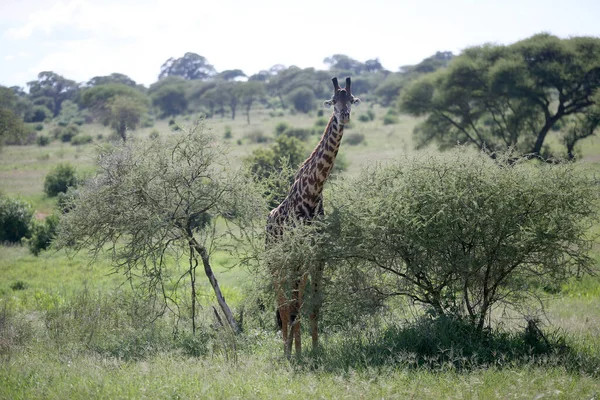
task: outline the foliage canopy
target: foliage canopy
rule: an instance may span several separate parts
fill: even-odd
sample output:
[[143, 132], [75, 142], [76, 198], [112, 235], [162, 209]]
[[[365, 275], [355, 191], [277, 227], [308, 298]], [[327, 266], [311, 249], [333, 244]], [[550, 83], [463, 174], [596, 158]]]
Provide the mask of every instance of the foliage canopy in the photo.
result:
[[569, 156], [573, 157], [572, 150], [576, 142], [592, 134], [600, 121], [593, 116], [598, 114], [598, 88], [600, 84], [600, 38], [578, 37], [563, 39], [547, 34], [540, 34], [508, 46], [483, 45], [470, 48], [451, 61], [448, 68], [422, 77], [404, 91], [401, 97], [401, 108], [413, 116], [427, 116], [426, 120], [414, 130], [418, 145], [423, 146], [434, 140], [443, 148], [453, 147], [456, 143], [466, 143], [495, 152], [513, 148], [520, 154], [542, 155], [549, 156], [549, 149], [544, 147], [547, 134], [559, 121], [581, 115], [587, 119], [586, 129], [572, 130], [566, 144], [570, 147]]

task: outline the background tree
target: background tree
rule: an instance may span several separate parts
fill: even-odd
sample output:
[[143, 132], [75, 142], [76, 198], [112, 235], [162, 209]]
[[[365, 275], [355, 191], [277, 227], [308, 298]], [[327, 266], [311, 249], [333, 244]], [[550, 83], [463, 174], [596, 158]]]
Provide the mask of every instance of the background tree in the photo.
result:
[[107, 76], [98, 76], [94, 77], [87, 82], [86, 86], [92, 87], [100, 85], [113, 84], [120, 84], [133, 87], [137, 87], [136, 82], [126, 75], [119, 73], [113, 73]]
[[109, 117], [111, 125], [116, 132], [122, 139], [124, 142], [127, 138], [127, 130], [135, 130], [141, 118], [147, 110], [146, 105], [138, 100], [138, 99], [127, 96], [115, 96], [110, 103], [110, 117]]
[[151, 86], [148, 92], [152, 100], [152, 104], [160, 110], [160, 117], [162, 118], [184, 114], [188, 106], [188, 100], [186, 90], [186, 81], [178, 77], [168, 77], [152, 85]]
[[256, 181], [263, 183], [266, 187], [264, 193], [270, 207], [272, 208], [276, 206], [285, 198], [293, 180], [296, 169], [308, 156], [308, 151], [304, 144], [299, 139], [285, 135], [280, 135], [276, 139], [274, 144], [267, 148], [261, 147], [256, 149], [244, 161]]
[[[326, 58], [322, 61], [329, 66], [330, 71], [334, 71], [348, 73], [354, 75], [358, 75], [366, 70], [366, 65], [346, 55], [340, 54], [335, 54]], [[371, 60], [371, 65], [374, 65], [373, 60]]]
[[26, 131], [21, 118], [15, 111], [19, 100], [12, 89], [0, 86], [0, 149], [7, 140], [12, 141], [18, 140], [24, 136]]
[[78, 184], [78, 180], [75, 168], [70, 164], [66, 163], [62, 163], [55, 166], [46, 176], [44, 182], [44, 193], [49, 197], [55, 197], [62, 193], [66, 193], [69, 188], [75, 188]]
[[161, 71], [159, 75], [159, 80], [170, 76], [179, 76], [187, 80], [205, 80], [210, 78], [216, 74], [215, 68], [210, 64], [208, 62], [206, 58], [195, 53], [187, 52], [182, 58], [169, 58], [161, 67]]
[[400, 74], [396, 73], [386, 76], [388, 77], [384, 80], [375, 88], [374, 93], [379, 103], [384, 106], [387, 107], [393, 104], [398, 98], [402, 90], [407, 83], [406, 79]]
[[[66, 100], [73, 100], [79, 91], [79, 88], [75, 81], [69, 80], [51, 71], [39, 72], [37, 81], [31, 81], [27, 83], [29, 90], [30, 96], [35, 104], [41, 104], [46, 106], [53, 112], [53, 116], [57, 116], [60, 111], [62, 102]], [[43, 104], [35, 101], [43, 101]]]
[[302, 112], [307, 113], [315, 109], [316, 105], [316, 98], [313, 91], [305, 87], [300, 87], [295, 89], [288, 93], [287, 98], [289, 102], [293, 105], [295, 110]]
[[[221, 217], [241, 221], [248, 216], [265, 215], [261, 208], [262, 201], [254, 196], [252, 187], [244, 175], [227, 169], [223, 150], [215, 139], [203, 131], [202, 125], [196, 125], [190, 129], [164, 139], [160, 136], [153, 140], [124, 143], [104, 150], [99, 158], [97, 175], [79, 188], [78, 194], [69, 205], [70, 211], [61, 218], [57, 242], [58, 246], [68, 246], [77, 250], [89, 250], [93, 256], [105, 252], [112, 259], [114, 271], [123, 274], [141, 294], [162, 304], [160, 311], [172, 310], [179, 314], [182, 293], [190, 296], [192, 326], [195, 332], [198, 290], [197, 267], [201, 263], [226, 321], [234, 332], [239, 332], [240, 328], [223, 296], [210, 262], [210, 253], [221, 244], [215, 225]], [[182, 266], [177, 260], [185, 260]]]
[[239, 83], [239, 90], [241, 101], [244, 107], [247, 119], [247, 123], [250, 124], [250, 111], [252, 106], [255, 101], [259, 101], [265, 97], [266, 92], [263, 84], [259, 82], [254, 81]]
[[114, 98], [119, 96], [133, 99], [137, 102], [143, 104], [147, 103], [148, 99], [146, 95], [135, 88], [122, 84], [113, 83], [97, 85], [91, 88], [87, 88], [82, 91], [80, 98], [81, 105], [88, 108], [94, 117], [102, 124], [107, 125], [111, 123], [111, 117], [112, 113], [111, 108]]
[[0, 242], [5, 242], [18, 243], [22, 238], [29, 237], [31, 233], [31, 225], [34, 212], [30, 204], [22, 200], [13, 198], [0, 194]]
[[222, 90], [219, 86], [215, 86], [205, 92], [202, 98], [207, 107], [210, 111], [211, 117], [215, 112], [221, 114], [221, 118], [225, 118], [225, 106], [229, 101], [229, 94]]
[[435, 54], [423, 60], [419, 63], [415, 65], [408, 65], [400, 67], [400, 72], [405, 75], [413, 75], [424, 74], [434, 72], [442, 68], [446, 68], [449, 64], [451, 60], [455, 57], [453, 53], [449, 51], [437, 51]]
[[216, 78], [219, 79], [230, 82], [234, 81], [239, 78], [245, 78], [247, 77], [245, 73], [241, 70], [239, 69], [235, 69], [231, 70], [226, 70], [221, 72], [216, 75]]
[[[428, 116], [415, 130], [415, 136], [419, 145], [423, 146], [434, 140], [443, 147], [450, 147], [458, 143], [469, 143], [493, 152], [513, 147], [521, 154], [541, 155], [548, 132], [563, 118], [573, 115], [585, 115], [591, 111], [597, 100], [594, 96], [600, 84], [600, 38], [578, 37], [563, 39], [546, 34], [540, 34], [508, 46], [478, 46], [466, 50], [449, 64], [448, 68], [420, 79], [404, 92], [401, 99], [401, 108], [413, 116]], [[582, 137], [574, 137], [575, 144]]]

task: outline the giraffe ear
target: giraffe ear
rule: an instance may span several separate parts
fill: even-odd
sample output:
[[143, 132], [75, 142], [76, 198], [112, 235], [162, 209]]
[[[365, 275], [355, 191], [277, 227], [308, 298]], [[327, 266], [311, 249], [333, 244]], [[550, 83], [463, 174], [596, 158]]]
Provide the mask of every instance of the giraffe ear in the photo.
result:
[[323, 102], [324, 106], [328, 108], [332, 106], [333, 102], [332, 100], [327, 100]]
[[356, 106], [360, 105], [361, 101], [358, 97], [353, 97], [352, 102], [353, 105]]

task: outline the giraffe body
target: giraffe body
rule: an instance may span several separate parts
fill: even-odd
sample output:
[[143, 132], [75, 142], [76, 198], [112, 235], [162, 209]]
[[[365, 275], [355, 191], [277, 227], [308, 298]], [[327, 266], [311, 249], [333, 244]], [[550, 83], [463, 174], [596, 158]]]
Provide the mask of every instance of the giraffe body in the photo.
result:
[[[286, 225], [297, 222], [309, 222], [316, 217], [323, 214], [323, 199], [322, 194], [324, 185], [332, 170], [340, 145], [343, 134], [344, 125], [349, 121], [351, 105], [357, 105], [361, 102], [351, 94], [351, 78], [346, 78], [346, 86], [343, 90], [338, 86], [337, 78], [333, 78], [334, 92], [332, 99], [325, 102], [327, 106], [334, 105], [334, 111], [320, 141], [307, 160], [301, 165], [287, 196], [277, 207], [270, 212], [267, 221], [267, 243], [277, 239], [282, 236]], [[308, 279], [308, 271], [297, 271], [298, 278], [293, 282], [286, 282], [284, 277], [280, 277], [276, 269], [272, 269], [276, 295], [278, 315], [281, 322], [281, 328], [286, 356], [290, 358], [292, 342], [295, 342], [296, 355], [301, 355], [300, 313], [303, 305], [303, 295]], [[318, 346], [318, 322], [320, 302], [315, 300], [310, 313], [311, 333], [314, 351]], [[322, 264], [316, 268], [311, 279], [312, 296], [319, 297], [320, 287], [323, 270]], [[286, 283], [291, 289], [291, 298], [287, 298], [285, 291]]]

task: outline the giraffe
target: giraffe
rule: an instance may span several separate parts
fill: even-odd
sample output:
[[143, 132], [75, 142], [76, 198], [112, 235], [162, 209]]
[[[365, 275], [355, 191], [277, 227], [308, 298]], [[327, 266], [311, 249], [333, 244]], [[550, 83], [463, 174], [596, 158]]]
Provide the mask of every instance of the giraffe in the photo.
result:
[[[286, 198], [275, 208], [271, 211], [267, 219], [267, 244], [282, 236], [285, 228], [285, 224], [298, 220], [307, 222], [324, 213], [323, 208], [323, 187], [331, 172], [337, 155], [343, 134], [344, 126], [350, 119], [351, 106], [360, 104], [360, 99], [351, 94], [351, 77], [346, 78], [346, 87], [341, 89], [336, 76], [332, 80], [334, 88], [334, 93], [331, 99], [324, 102], [325, 106], [329, 107], [333, 106], [333, 112], [330, 119], [318, 144], [311, 154], [300, 167]], [[280, 324], [284, 346], [284, 353], [288, 359], [291, 355], [292, 344], [295, 340], [296, 355], [301, 356], [300, 314], [303, 304], [303, 295], [308, 279], [308, 272], [304, 272], [295, 282], [286, 282], [274, 271], [274, 286], [276, 293], [278, 320]], [[318, 322], [320, 305], [320, 301], [314, 301], [310, 313], [310, 321], [313, 350], [318, 349]], [[314, 274], [311, 278], [311, 288], [312, 294], [316, 299], [319, 295], [323, 269], [322, 265], [317, 267]], [[286, 283], [292, 288], [291, 299], [287, 299], [284, 288]]]

